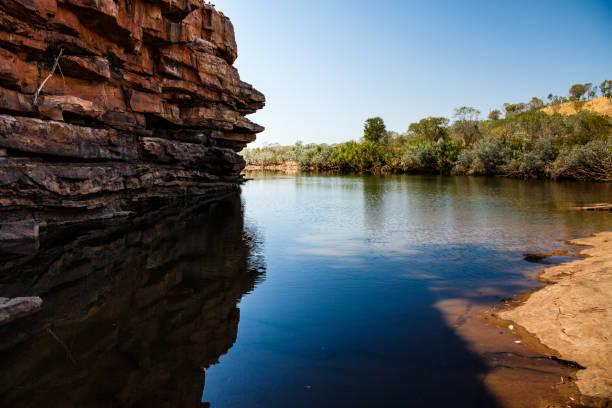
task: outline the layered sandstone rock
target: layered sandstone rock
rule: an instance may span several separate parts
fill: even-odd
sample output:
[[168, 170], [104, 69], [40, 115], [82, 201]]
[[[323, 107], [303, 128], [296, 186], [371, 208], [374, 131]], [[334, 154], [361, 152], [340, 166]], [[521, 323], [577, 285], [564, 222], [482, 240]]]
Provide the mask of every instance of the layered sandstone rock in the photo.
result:
[[21, 222], [51, 224], [110, 217], [139, 209], [142, 204], [154, 200], [233, 189], [241, 180], [240, 173], [246, 163], [237, 153], [263, 129], [244, 117], [265, 106], [264, 96], [241, 80], [233, 64], [237, 56], [233, 27], [229, 19], [202, 0], [0, 0], [0, 240], [4, 224]]

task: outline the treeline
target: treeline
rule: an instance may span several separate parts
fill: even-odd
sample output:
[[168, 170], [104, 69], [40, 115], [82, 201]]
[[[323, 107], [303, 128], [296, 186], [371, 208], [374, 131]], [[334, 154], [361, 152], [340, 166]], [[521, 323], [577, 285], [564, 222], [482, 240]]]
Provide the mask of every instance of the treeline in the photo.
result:
[[[463, 107], [456, 109], [453, 121], [443, 117], [428, 117], [410, 125], [405, 133], [388, 131], [382, 118], [370, 118], [365, 122], [363, 136], [359, 142], [353, 141], [340, 144], [306, 144], [299, 142], [292, 146], [269, 145], [262, 148], [248, 149], [242, 153], [249, 166], [267, 167], [294, 162], [303, 170], [330, 170], [346, 172], [435, 173], [465, 175], [501, 175], [513, 177], [586, 180], [612, 182], [612, 118], [585, 110], [567, 117], [559, 114], [548, 115], [540, 109], [547, 104], [532, 103], [506, 104], [504, 117], [492, 110], [487, 121], [479, 119], [481, 112], [471, 107]], [[570, 93], [570, 97], [577, 101], [583, 101], [596, 95], [591, 84], [581, 84], [587, 91]], [[611, 98], [612, 81], [604, 81], [599, 88], [604, 96]]]
[[[609, 99], [612, 98], [612, 80], [604, 80], [599, 87], [591, 83], [577, 84], [572, 85], [569, 90], [568, 96], [560, 96], [549, 94], [545, 100], [538, 97], [534, 97], [527, 103], [504, 104], [504, 109], [507, 116], [531, 110], [536, 110], [548, 107], [552, 107], [554, 113], [559, 106], [566, 103], [572, 102], [576, 112], [581, 111], [587, 102], [599, 96], [605, 97]], [[502, 112], [497, 109], [493, 109], [489, 114], [488, 118], [491, 120], [497, 120], [501, 118]]]

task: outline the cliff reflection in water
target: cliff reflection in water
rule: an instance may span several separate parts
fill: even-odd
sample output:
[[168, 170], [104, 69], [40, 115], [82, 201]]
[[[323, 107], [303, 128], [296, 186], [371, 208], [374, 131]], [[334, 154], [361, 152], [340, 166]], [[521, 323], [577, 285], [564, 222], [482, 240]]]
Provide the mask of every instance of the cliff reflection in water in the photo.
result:
[[255, 256], [256, 242], [255, 231], [245, 226], [239, 195], [233, 195], [209, 204], [161, 210], [141, 218], [99, 226], [79, 233], [73, 238], [49, 237], [54, 243], [29, 256], [2, 256], [0, 264], [0, 290], [9, 296], [40, 295], [44, 301], [42, 312], [17, 323], [0, 328], [0, 405], [26, 407], [115, 407], [119, 406], [148, 407], [191, 407], [200, 405], [206, 369], [231, 348], [236, 339], [240, 312], [236, 305], [244, 295], [253, 289], [264, 270], [263, 262]]

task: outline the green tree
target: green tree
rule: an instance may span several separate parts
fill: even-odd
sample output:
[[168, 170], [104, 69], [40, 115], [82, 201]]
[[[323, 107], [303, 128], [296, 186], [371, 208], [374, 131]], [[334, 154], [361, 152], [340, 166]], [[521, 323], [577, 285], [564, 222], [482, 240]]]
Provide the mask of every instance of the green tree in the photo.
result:
[[446, 118], [442, 117], [429, 117], [423, 119], [418, 122], [409, 124], [408, 133], [417, 139], [427, 141], [432, 143], [436, 142], [440, 139], [446, 140], [448, 137], [448, 131], [447, 127], [450, 121]]
[[377, 143], [382, 142], [386, 135], [386, 126], [383, 119], [379, 117], [375, 117], [367, 119], [364, 125], [364, 132], [363, 136], [366, 141], [371, 142]]
[[496, 109], [492, 110], [491, 110], [488, 116], [488, 119], [494, 121], [496, 121], [500, 119], [502, 114], [500, 110]]
[[455, 133], [463, 139], [464, 145], [470, 145], [477, 139], [480, 134], [478, 126], [478, 118], [481, 112], [478, 110], [472, 107], [463, 106], [455, 110], [455, 121], [453, 124], [452, 128]]
[[477, 120], [481, 112], [475, 108], [466, 106], [462, 106], [462, 107], [455, 109], [455, 113], [454, 117], [458, 120], [462, 120], [473, 121]]
[[588, 92], [592, 85], [592, 83], [587, 83], [585, 84], [575, 84], [570, 88], [569, 93], [575, 100], [579, 100]]
[[368, 171], [385, 165], [385, 156], [379, 144], [369, 141], [362, 143], [357, 143], [352, 141], [334, 146], [329, 158], [329, 162], [332, 168], [343, 170]]
[[533, 97], [529, 103], [527, 104], [529, 110], [536, 110], [540, 109], [544, 107], [544, 103], [541, 99], [537, 97]]
[[510, 104], [506, 103], [505, 102], [504, 107], [506, 111], [506, 118], [509, 118], [522, 112], [527, 108], [526, 104], [522, 103]]
[[605, 80], [600, 84], [599, 88], [603, 96], [608, 98], [612, 98], [612, 80]]

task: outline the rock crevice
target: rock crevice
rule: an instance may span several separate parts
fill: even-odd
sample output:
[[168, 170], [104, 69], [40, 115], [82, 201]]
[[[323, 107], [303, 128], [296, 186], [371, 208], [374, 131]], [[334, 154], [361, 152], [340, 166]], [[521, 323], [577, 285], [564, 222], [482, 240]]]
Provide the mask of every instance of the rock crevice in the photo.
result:
[[0, 223], [33, 220], [49, 224], [75, 222], [132, 212], [146, 201], [235, 189], [242, 179], [240, 173], [246, 163], [237, 153], [263, 129], [244, 117], [264, 107], [265, 97], [242, 80], [233, 64], [238, 55], [232, 22], [204, 0], [0, 0]]

